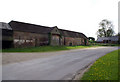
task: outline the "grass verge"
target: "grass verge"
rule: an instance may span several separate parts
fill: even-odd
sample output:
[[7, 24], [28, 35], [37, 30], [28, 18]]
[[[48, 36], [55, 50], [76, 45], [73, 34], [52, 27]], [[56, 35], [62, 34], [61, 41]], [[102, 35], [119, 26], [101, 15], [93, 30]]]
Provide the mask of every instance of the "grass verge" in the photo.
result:
[[94, 47], [98, 47], [96, 46], [88, 45], [90, 46], [44, 46], [36, 47], [22, 48], [13, 48], [7, 49], [3, 49], [2, 52], [44, 52], [57, 51], [65, 50], [76, 49], [85, 48]]
[[100, 58], [93, 64], [89, 70], [90, 71], [85, 72], [82, 78], [80, 79], [83, 80], [118, 80], [118, 51], [120, 52], [120, 48], [119, 50], [114, 51], [110, 53], [106, 54], [106, 55]]

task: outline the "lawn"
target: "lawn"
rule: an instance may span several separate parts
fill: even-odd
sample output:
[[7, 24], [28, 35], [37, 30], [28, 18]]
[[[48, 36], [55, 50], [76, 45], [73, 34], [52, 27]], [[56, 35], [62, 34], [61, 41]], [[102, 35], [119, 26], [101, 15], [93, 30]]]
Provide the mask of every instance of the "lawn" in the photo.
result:
[[120, 48], [119, 50], [114, 51], [110, 53], [109, 53], [104, 56], [100, 58], [92, 65], [88, 71], [84, 73], [83, 78], [82, 76], [81, 80], [118, 80], [118, 51], [120, 52]]
[[98, 46], [94, 46], [90, 45], [92, 46], [88, 45], [90, 46], [44, 46], [36, 47], [22, 48], [13, 48], [7, 49], [3, 49], [2, 52], [46, 52], [55, 51], [68, 50], [74, 49], [87, 48], [92, 47], [96, 47]]

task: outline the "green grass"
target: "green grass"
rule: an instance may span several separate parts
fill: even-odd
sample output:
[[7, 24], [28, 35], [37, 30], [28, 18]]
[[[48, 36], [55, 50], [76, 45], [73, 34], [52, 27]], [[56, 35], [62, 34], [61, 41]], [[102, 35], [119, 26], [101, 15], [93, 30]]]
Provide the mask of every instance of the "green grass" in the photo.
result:
[[[118, 50], [114, 51], [110, 53], [109, 53], [102, 57], [97, 60], [91, 67], [88, 72], [85, 72], [85, 73], [81, 79], [82, 80], [118, 80]], [[120, 53], [120, 48], [119, 51]]]
[[[10, 49], [3, 49], [2, 52], [51, 52], [51, 51], [61, 51], [62, 50], [78, 49], [78, 48], [89, 48], [89, 47], [93, 47], [93, 46], [40, 46], [40, 47], [29, 47], [29, 48], [10, 48]], [[95, 46], [94, 47], [95, 47]]]
[[107, 45], [109, 44], [105, 45], [107, 44], [102, 45], [104, 44], [95, 44], [95, 45], [81, 46], [46, 46], [34, 47], [20, 48], [16, 48], [4, 49], [0, 50], [0, 52], [45, 52], [58, 51], [65, 50], [76, 49], [85, 48], [94, 47], [107, 46], [119, 46], [116, 44]]

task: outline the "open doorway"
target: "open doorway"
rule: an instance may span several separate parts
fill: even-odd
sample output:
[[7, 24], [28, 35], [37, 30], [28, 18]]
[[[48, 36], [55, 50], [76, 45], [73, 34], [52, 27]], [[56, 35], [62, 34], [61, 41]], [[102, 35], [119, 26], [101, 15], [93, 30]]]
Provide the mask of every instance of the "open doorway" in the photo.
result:
[[13, 47], [13, 41], [7, 41], [3, 40], [2, 43], [2, 49], [11, 48]]
[[69, 46], [72, 46], [72, 43], [69, 43]]

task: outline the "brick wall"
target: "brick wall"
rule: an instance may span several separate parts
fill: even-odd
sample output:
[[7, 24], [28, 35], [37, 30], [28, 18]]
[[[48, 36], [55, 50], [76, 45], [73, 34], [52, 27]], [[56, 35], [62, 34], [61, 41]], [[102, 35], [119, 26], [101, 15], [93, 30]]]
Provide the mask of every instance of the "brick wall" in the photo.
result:
[[[84, 38], [75, 38], [69, 37], [65, 37], [65, 45], [69, 46], [76, 45], [85, 45], [85, 43]], [[88, 44], [88, 41], [86, 41], [86, 44]], [[86, 38], [86, 40], [87, 40], [87, 39]]]
[[38, 34], [34, 33], [24, 32], [14, 31], [13, 35], [14, 41], [13, 40], [14, 44], [15, 49], [17, 47], [32, 47], [37, 46], [48, 45], [49, 43], [49, 39], [48, 34]]
[[56, 34], [52, 35], [51, 36], [51, 44], [50, 45], [56, 46], [61, 45], [60, 42], [61, 42], [60, 39], [60, 35], [54, 35]]
[[[75, 46], [80, 45], [85, 45], [85, 38], [79, 38], [65, 37], [64, 36], [60, 37], [60, 35], [55, 35], [55, 34], [50, 36], [49, 34], [42, 34], [32, 33], [26, 32], [14, 31], [13, 36], [13, 44], [15, 48], [20, 47], [29, 47], [42, 46], [49, 45], [49, 42], [51, 46], [52, 45], [56, 45], [54, 46], [59, 45], [63, 45], [70, 46], [77, 45]], [[88, 44], [88, 40], [86, 38], [87, 42], [86, 40], [86, 44]], [[50, 39], [50, 42], [49, 41]]]

